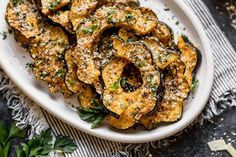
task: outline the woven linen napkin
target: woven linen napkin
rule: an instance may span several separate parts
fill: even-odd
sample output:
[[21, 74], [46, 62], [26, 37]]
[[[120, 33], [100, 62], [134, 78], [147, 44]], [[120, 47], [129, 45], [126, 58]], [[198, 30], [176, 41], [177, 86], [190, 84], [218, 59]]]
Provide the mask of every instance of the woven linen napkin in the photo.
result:
[[[31, 126], [29, 138], [47, 128], [50, 127], [55, 135], [61, 134], [64, 135], [69, 136], [76, 141], [78, 148], [73, 154], [63, 154], [68, 157], [96, 157], [94, 156], [103, 157], [111, 156], [118, 157], [120, 156], [129, 157], [133, 156], [138, 157], [142, 157], [150, 155], [149, 150], [150, 147], [157, 148], [164, 147], [171, 140], [167, 139], [154, 142], [142, 144], [125, 144], [103, 140], [79, 131], [59, 120], [33, 102], [19, 90], [15, 86], [9, 79], [4, 72], [0, 70], [0, 89], [7, 101], [6, 105], [12, 109], [12, 117], [18, 122], [18, 126], [22, 127]], [[232, 89], [236, 84], [236, 79], [233, 78], [236, 76], [236, 57], [235, 52], [230, 43], [223, 33], [219, 28], [209, 12], [209, 10], [201, 0], [183, 0], [196, 14], [204, 26], [207, 36], [210, 40], [213, 51], [215, 64], [215, 76], [213, 88], [209, 101], [203, 112], [199, 117], [200, 120], [206, 119], [210, 119], [216, 115], [218, 115], [231, 106], [236, 106], [235, 100], [236, 94], [236, 90]], [[58, 156], [54, 152], [51, 156]]]

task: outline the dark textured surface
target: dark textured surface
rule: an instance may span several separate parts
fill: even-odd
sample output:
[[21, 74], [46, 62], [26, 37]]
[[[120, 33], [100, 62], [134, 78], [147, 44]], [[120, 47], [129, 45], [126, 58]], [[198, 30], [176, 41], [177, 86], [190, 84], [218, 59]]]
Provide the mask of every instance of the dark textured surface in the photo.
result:
[[[236, 139], [235, 132], [236, 134], [236, 108], [227, 111], [222, 115], [213, 119], [213, 123], [206, 123], [202, 126], [201, 127], [197, 126], [195, 126], [188, 130], [188, 132], [184, 133], [180, 136], [179, 135], [175, 143], [174, 141], [169, 147], [156, 151], [153, 152], [153, 157], [229, 157], [229, 155], [225, 152], [224, 151], [220, 152], [211, 152], [209, 146], [208, 148], [207, 142], [211, 141], [214, 139], [218, 139], [222, 138], [225, 139], [226, 143], [231, 142]], [[236, 147], [235, 143], [232, 143], [233, 146]]]
[[[178, 137], [176, 141], [168, 147], [164, 149], [157, 150], [152, 152], [154, 157], [213, 157], [217, 156], [222, 157], [228, 157], [229, 155], [225, 152], [212, 153], [206, 143], [214, 139], [219, 139], [220, 137], [224, 138], [229, 143], [231, 139], [236, 141], [236, 137], [234, 133], [236, 133], [236, 109], [229, 110], [219, 117], [216, 117], [213, 121], [215, 123], [208, 123], [204, 124], [201, 128], [195, 127], [191, 128], [188, 132]], [[225, 33], [234, 47], [236, 49], [236, 31], [230, 24], [230, 20], [229, 15], [227, 11], [224, 6], [225, 2], [235, 3], [235, 0], [204, 0], [211, 12], [214, 17], [221, 28]], [[0, 93], [0, 119], [6, 122], [10, 122], [11, 118], [10, 111], [5, 107], [2, 99], [2, 95]], [[235, 143], [232, 144], [236, 147]]]
[[236, 0], [203, 0], [208, 7], [213, 16], [220, 27], [223, 30], [230, 41], [234, 48], [235, 50], [236, 48], [236, 29], [234, 29], [231, 25], [230, 15], [229, 15], [228, 11], [227, 11], [225, 6], [228, 1], [228, 4], [232, 4], [236, 5]]

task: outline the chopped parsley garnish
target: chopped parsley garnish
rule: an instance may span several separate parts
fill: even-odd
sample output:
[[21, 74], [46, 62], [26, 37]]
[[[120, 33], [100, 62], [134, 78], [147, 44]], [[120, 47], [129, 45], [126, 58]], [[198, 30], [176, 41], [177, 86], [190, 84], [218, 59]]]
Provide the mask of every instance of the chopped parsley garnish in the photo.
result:
[[171, 9], [167, 8], [164, 8], [164, 11], [169, 11]]
[[31, 63], [27, 63], [26, 66], [26, 68], [32, 68], [33, 66], [33, 64]]
[[72, 85], [76, 84], [75, 83], [75, 81], [71, 76], [68, 78], [68, 82]]
[[57, 77], [61, 77], [65, 74], [64, 70], [60, 69], [59, 68], [56, 72], [56, 75]]
[[129, 37], [127, 41], [128, 42], [134, 42], [138, 40], [134, 37]]
[[9, 28], [8, 31], [9, 34], [12, 34], [13, 30], [12, 32], [12, 29]]
[[137, 67], [142, 67], [146, 64], [143, 62], [138, 62], [136, 63]]
[[128, 81], [124, 78], [122, 78], [121, 81], [121, 86], [124, 87], [125, 87], [125, 86], [127, 82]]
[[193, 92], [195, 92], [198, 87], [200, 82], [199, 81], [197, 78], [194, 78], [192, 83], [191, 90]]
[[7, 32], [6, 31], [2, 31], [0, 34], [1, 35], [3, 40], [5, 40], [7, 37]]
[[165, 62], [169, 61], [168, 60], [171, 56], [171, 54], [169, 53], [165, 53], [161, 55], [159, 54], [158, 58], [161, 63]]
[[119, 79], [113, 83], [110, 87], [111, 90], [115, 90], [119, 88], [120, 86], [120, 79]]
[[113, 24], [118, 22], [115, 18], [114, 20], [113, 14], [114, 16], [116, 12], [114, 11], [109, 11], [107, 14], [106, 18], [108, 22]]
[[94, 25], [90, 27], [85, 27], [81, 28], [81, 29], [84, 34], [92, 33], [99, 27], [96, 25]]
[[126, 17], [125, 15], [126, 20], [131, 20], [135, 18], [135, 16], [131, 13], [126, 13]]
[[12, 0], [10, 1], [14, 4], [12, 5], [22, 4], [23, 2], [23, 0]]
[[40, 74], [40, 78], [43, 79], [50, 73], [44, 71]]
[[36, 60], [34, 64], [36, 66], [38, 66], [44, 61], [40, 60]]
[[48, 9], [52, 10], [56, 8], [61, 2], [61, 0], [57, 0], [52, 2], [48, 5]]

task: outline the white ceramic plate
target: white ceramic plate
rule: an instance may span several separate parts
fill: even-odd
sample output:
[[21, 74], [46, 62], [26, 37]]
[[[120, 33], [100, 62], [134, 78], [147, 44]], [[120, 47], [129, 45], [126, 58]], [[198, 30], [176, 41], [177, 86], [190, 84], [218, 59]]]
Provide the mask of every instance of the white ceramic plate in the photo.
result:
[[[81, 120], [76, 112], [67, 104], [77, 105], [76, 99], [65, 100], [60, 94], [52, 95], [48, 93], [47, 85], [42, 82], [36, 80], [31, 73], [25, 66], [32, 61], [28, 53], [15, 42], [13, 35], [8, 35], [7, 40], [0, 40], [0, 60], [1, 66], [11, 79], [21, 90], [42, 107], [60, 119], [86, 133], [105, 139], [115, 141], [130, 143], [138, 143], [151, 141], [165, 138], [174, 134], [183, 129], [193, 121], [201, 112], [208, 100], [213, 82], [213, 72], [214, 74], [213, 58], [208, 40], [200, 22], [188, 7], [180, 0], [141, 0], [141, 5], [150, 8], [156, 12], [160, 20], [165, 22], [173, 28], [175, 34], [183, 33], [189, 36], [192, 41], [197, 45], [199, 45], [202, 55], [202, 63], [196, 77], [200, 80], [200, 84], [193, 98], [189, 98], [185, 105], [182, 119], [175, 123], [161, 126], [156, 129], [149, 131], [145, 130], [140, 127], [135, 130], [122, 131], [113, 129], [107, 126], [103, 126], [95, 129], [91, 129], [91, 125]], [[0, 32], [9, 30], [4, 18], [5, 10], [8, 0], [0, 0]]]

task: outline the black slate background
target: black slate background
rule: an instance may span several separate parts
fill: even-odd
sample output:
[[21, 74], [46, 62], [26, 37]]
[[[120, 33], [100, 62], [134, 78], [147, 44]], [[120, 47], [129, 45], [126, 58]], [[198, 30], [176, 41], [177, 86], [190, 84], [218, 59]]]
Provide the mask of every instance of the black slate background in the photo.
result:
[[[192, 127], [190, 130], [177, 138], [176, 142], [174, 142], [168, 147], [152, 151], [153, 157], [216, 157], [214, 156], [221, 157], [230, 157], [226, 152], [211, 152], [208, 146], [207, 147], [207, 142], [214, 139], [224, 138], [229, 143], [231, 139], [236, 141], [236, 137], [234, 133], [236, 133], [236, 108], [232, 108], [227, 111], [222, 115], [213, 119], [214, 123], [205, 123], [202, 127], [196, 126]], [[236, 49], [236, 31], [230, 24], [230, 20], [229, 15], [227, 11], [224, 6], [225, 2], [236, 3], [236, 0], [203, 0], [207, 5], [216, 21], [229, 39], [235, 49]], [[4, 105], [6, 100], [2, 100], [2, 93], [0, 93], [0, 120], [7, 122], [11, 122], [12, 121], [11, 117], [10, 110]], [[236, 143], [232, 143], [235, 147], [236, 147]]]

